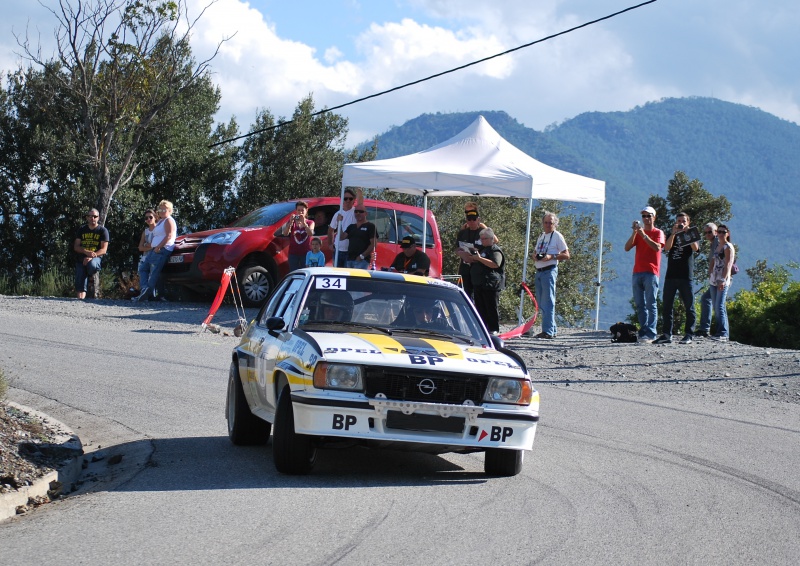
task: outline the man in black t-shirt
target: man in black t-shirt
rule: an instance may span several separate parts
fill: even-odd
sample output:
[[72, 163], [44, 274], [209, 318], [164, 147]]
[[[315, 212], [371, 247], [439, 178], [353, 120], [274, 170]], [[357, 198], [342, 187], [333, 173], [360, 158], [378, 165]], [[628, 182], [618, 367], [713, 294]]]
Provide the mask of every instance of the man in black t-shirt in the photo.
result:
[[676, 294], [679, 294], [686, 311], [685, 332], [684, 337], [680, 340], [680, 344], [690, 344], [693, 339], [693, 330], [696, 318], [694, 304], [692, 283], [694, 266], [694, 255], [699, 249], [699, 242], [694, 242], [680, 247], [676, 242], [676, 236], [687, 231], [690, 226], [690, 217], [684, 212], [680, 212], [677, 216], [670, 235], [667, 239], [664, 248], [667, 258], [667, 268], [662, 294], [663, 306], [662, 335], [653, 342], [657, 344], [671, 343], [673, 328], [673, 307]]
[[474, 296], [474, 292], [470, 274], [471, 265], [464, 260], [473, 252], [466, 250], [462, 245], [470, 244], [477, 250], [480, 246], [480, 231], [486, 226], [481, 223], [478, 211], [473, 209], [465, 211], [466, 221], [466, 225], [458, 232], [455, 244], [455, 250], [461, 259], [459, 263], [459, 273], [464, 290], [471, 300]]
[[72, 249], [76, 253], [75, 290], [79, 299], [86, 299], [88, 287], [89, 298], [99, 298], [100, 286], [99, 273], [101, 265], [101, 257], [107, 253], [109, 238], [108, 230], [104, 227], [99, 225], [99, 213], [97, 209], [91, 209], [86, 216], [86, 223], [77, 230]]
[[357, 203], [354, 211], [356, 222], [347, 226], [341, 234], [341, 238], [349, 241], [346, 266], [349, 268], [368, 269], [373, 251], [375, 247], [376, 226], [372, 223], [367, 221], [366, 209]]
[[405, 236], [400, 243], [402, 250], [395, 258], [390, 268], [391, 271], [398, 271], [396, 272], [427, 276], [429, 274], [430, 260], [424, 252], [416, 249], [416, 239], [412, 236]]

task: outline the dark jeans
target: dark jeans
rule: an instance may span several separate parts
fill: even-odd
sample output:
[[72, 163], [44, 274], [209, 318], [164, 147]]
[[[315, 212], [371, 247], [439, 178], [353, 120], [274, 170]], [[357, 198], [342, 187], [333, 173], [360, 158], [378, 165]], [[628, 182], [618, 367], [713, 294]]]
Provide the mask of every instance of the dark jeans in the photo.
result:
[[487, 328], [491, 332], [499, 332], [499, 297], [500, 291], [487, 289], [474, 288], [474, 303], [477, 310]]
[[676, 294], [680, 294], [680, 299], [686, 310], [685, 334], [692, 335], [696, 317], [693, 298], [693, 291], [691, 279], [681, 279], [669, 278], [664, 280], [663, 293], [663, 334], [667, 336], [672, 336], [673, 330], [673, 308]]
[[459, 274], [461, 277], [462, 287], [468, 296], [472, 301], [474, 298], [474, 291], [471, 279], [470, 270], [471, 268], [469, 264], [464, 264], [462, 261], [459, 266]]

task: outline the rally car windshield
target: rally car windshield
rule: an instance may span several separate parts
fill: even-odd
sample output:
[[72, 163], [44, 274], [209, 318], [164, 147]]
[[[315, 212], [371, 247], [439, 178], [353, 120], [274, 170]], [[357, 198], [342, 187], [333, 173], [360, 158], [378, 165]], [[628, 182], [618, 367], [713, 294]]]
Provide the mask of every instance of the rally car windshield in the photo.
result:
[[488, 345], [487, 337], [472, 306], [458, 289], [452, 287], [359, 277], [342, 277], [336, 279], [335, 287], [330, 287], [330, 281], [326, 281], [325, 287], [318, 282], [313, 282], [300, 310], [299, 323], [300, 328], [316, 331], [341, 331], [350, 326], [362, 331], [390, 334], [397, 333], [412, 333], [421, 337], [427, 336], [433, 339], [451, 339], [478, 345]]

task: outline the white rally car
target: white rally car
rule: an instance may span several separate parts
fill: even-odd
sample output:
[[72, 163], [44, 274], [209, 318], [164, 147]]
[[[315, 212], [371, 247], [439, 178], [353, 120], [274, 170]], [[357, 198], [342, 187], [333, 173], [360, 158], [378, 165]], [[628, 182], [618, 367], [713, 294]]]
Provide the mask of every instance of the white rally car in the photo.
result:
[[249, 326], [233, 353], [225, 408], [229, 437], [234, 444], [264, 444], [272, 431], [274, 464], [280, 473], [303, 474], [312, 470], [318, 447], [356, 443], [431, 452], [485, 452], [485, 472], [490, 475], [511, 476], [520, 473], [525, 450], [531, 450], [539, 415], [539, 398], [522, 359], [489, 334], [462, 289], [440, 280], [388, 272], [329, 268], [295, 270], [285, 278]]

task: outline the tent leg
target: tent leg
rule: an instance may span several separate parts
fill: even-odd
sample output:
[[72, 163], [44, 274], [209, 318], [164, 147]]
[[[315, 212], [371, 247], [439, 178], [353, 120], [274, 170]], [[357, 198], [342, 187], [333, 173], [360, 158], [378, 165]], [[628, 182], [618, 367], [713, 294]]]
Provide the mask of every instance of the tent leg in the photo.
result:
[[598, 256], [598, 266], [596, 288], [596, 306], [595, 327], [595, 331], [599, 331], [599, 322], [600, 300], [602, 276], [602, 263], [603, 241], [604, 235], [603, 231], [604, 227], [604, 202], [601, 206], [600, 233]]

